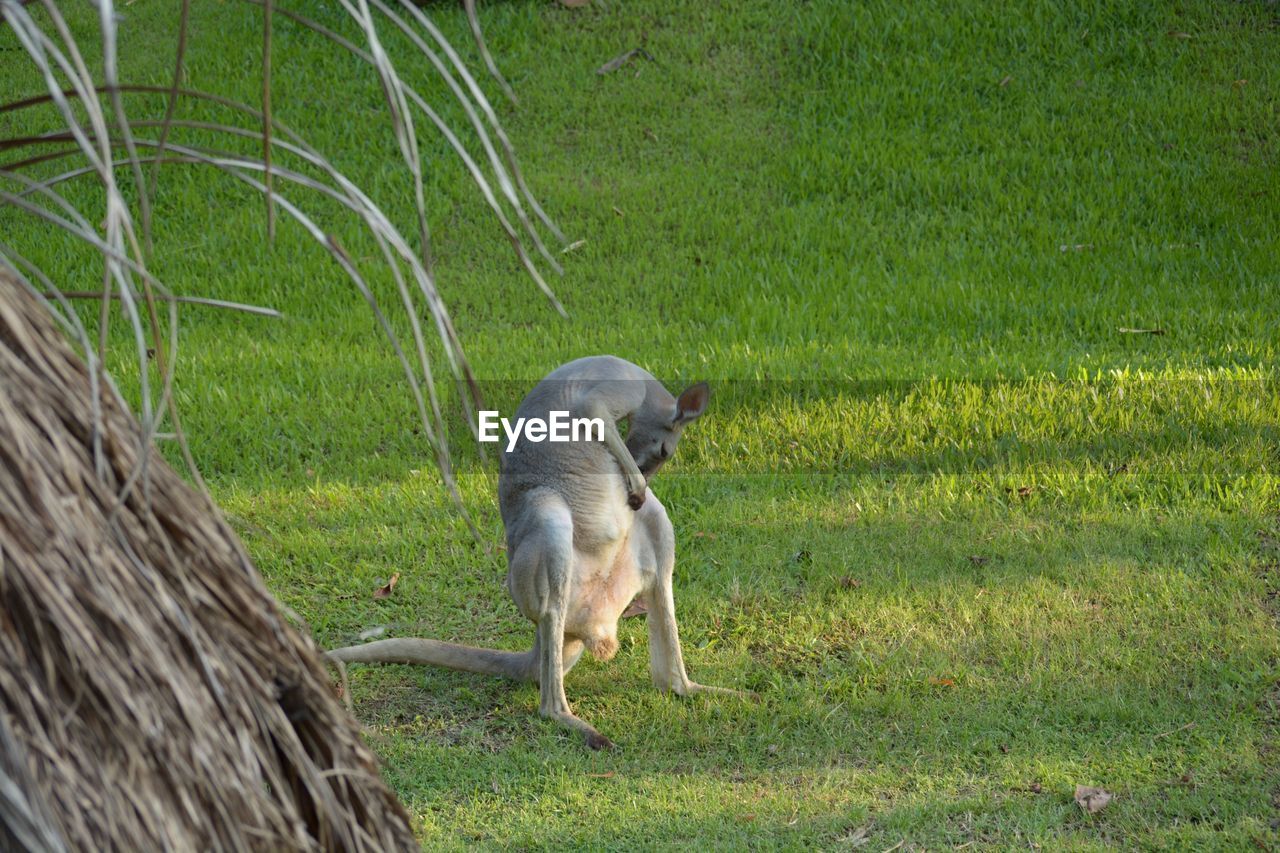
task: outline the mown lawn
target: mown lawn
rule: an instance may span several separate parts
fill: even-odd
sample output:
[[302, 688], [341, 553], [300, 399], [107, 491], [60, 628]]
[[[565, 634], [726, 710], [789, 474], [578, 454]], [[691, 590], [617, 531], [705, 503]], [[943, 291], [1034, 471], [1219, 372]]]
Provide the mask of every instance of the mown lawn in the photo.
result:
[[[1280, 83], [1274, 63], [1280, 16], [1274, 4], [1239, 2], [1037, 4], [603, 0], [586, 9], [493, 0], [480, 8], [490, 47], [521, 98], [512, 108], [484, 78], [542, 202], [578, 247], [552, 284], [571, 315], [562, 321], [524, 276], [456, 163], [440, 145], [425, 151], [439, 280], [473, 364], [497, 400], [511, 400], [558, 363], [598, 351], [628, 357], [675, 384], [710, 379], [714, 404], [654, 484], [678, 529], [677, 598], [688, 666], [695, 680], [759, 691], [762, 702], [662, 697], [649, 686], [643, 621], [624, 622], [621, 654], [609, 664], [582, 661], [567, 680], [571, 702], [622, 748], [600, 755], [535, 715], [537, 691], [473, 676], [400, 667], [352, 669], [355, 708], [428, 847], [792, 847], [934, 849], [947, 846], [1220, 848], [1275, 847], [1277, 634], [1272, 599], [1279, 587], [1277, 330], [1280, 307]], [[333, 264], [288, 222], [267, 251], [261, 201], [209, 173], [173, 167], [161, 174], [154, 269], [177, 291], [276, 306], [280, 320], [185, 309], [178, 395], [201, 469], [273, 588], [327, 646], [346, 643], [371, 626], [512, 649], [532, 638], [503, 592], [504, 555], [473, 543], [438, 483], [397, 366], [360, 299]], [[276, 107], [409, 225], [410, 195], [374, 78], [282, 20], [276, 25]], [[196, 6], [187, 82], [255, 102], [261, 9], [233, 1]], [[166, 83], [175, 4], [139, 0], [122, 8], [129, 67]], [[99, 264], [43, 227], [4, 211], [0, 234], [62, 282], [95, 286]], [[501, 540], [494, 463], [456, 446], [463, 497], [491, 546]], [[0, 52], [0, 98], [39, 88], [16, 52]], [[467, 53], [466, 20], [452, 2], [425, 8]], [[1076, 784], [1105, 786], [1116, 800], [1089, 816], [1072, 801]], [[350, 34], [338, 4], [296, 0], [290, 6]], [[0, 135], [48, 127], [47, 114], [0, 114]], [[651, 55], [602, 78], [595, 68], [641, 44]], [[349, 221], [330, 223], [357, 257], [373, 251]], [[371, 596], [396, 571], [402, 578], [389, 600]], [[93, 16], [80, 10], [75, 33], [93, 39]]]

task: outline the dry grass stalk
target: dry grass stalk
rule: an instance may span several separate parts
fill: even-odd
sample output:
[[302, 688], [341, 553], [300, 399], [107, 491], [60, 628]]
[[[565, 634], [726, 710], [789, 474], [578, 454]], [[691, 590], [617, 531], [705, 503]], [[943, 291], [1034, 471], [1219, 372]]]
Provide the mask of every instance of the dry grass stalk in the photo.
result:
[[[454, 478], [429, 338], [432, 330], [473, 430], [472, 411], [482, 407], [477, 384], [432, 272], [418, 127], [432, 125], [460, 157], [527, 272], [561, 315], [565, 312], [540, 274], [525, 241], [558, 273], [559, 264], [540, 236], [534, 217], [563, 243], [563, 235], [529, 193], [509, 142], [485, 96], [443, 34], [410, 0], [396, 0], [401, 13], [381, 0], [340, 0], [340, 5], [360, 31], [360, 45], [297, 13], [278, 8], [273, 0], [245, 0], [263, 6], [262, 110], [179, 86], [188, 39], [189, 4], [183, 0], [173, 78], [168, 87], [142, 86], [120, 79], [117, 66], [117, 27], [111, 0], [97, 2], [102, 59], [101, 83], [95, 80], [55, 0], [42, 0], [35, 18], [16, 0], [0, 0], [0, 12], [43, 80], [47, 93], [0, 105], [0, 113], [52, 105], [61, 119], [49, 133], [0, 139], [0, 150], [17, 151], [17, 158], [0, 167], [0, 203], [37, 217], [88, 244], [102, 255], [105, 267], [96, 348], [80, 328], [75, 335], [99, 385], [111, 382], [102, 370], [113, 299], [131, 332], [139, 368], [141, 419], [148, 442], [168, 420], [192, 478], [203, 485], [171, 394], [179, 328], [172, 294], [147, 271], [150, 209], [162, 162], [213, 167], [265, 196], [269, 233], [279, 212], [296, 221], [332, 257], [366, 301], [404, 373], [437, 469], [474, 536], [480, 537], [463, 506]], [[330, 163], [325, 155], [272, 116], [271, 21], [278, 15], [359, 58], [379, 80], [394, 135], [413, 187], [416, 239], [407, 238], [378, 204]], [[377, 244], [379, 274], [390, 273], [396, 292], [385, 306], [375, 294], [363, 262], [356, 263], [324, 225], [311, 218], [309, 192], [337, 200], [361, 221]], [[182, 101], [216, 102], [249, 126], [201, 122], [202, 130], [261, 141], [261, 156], [251, 159], [223, 150], [185, 146], [174, 140], [170, 131], [198, 124], [175, 116]], [[461, 105], [486, 156], [477, 163], [458, 136], [400, 72], [420, 66], [418, 56], [447, 83], [450, 96]], [[106, 193], [106, 217], [83, 215], [51, 187], [78, 177], [97, 179]], [[0, 265], [27, 282], [47, 279], [42, 270], [6, 248], [0, 252]], [[397, 63], [384, 47], [382, 31], [389, 27], [406, 35], [412, 46], [407, 63]], [[21, 171], [68, 156], [85, 165], [39, 181]], [[136, 95], [163, 92], [167, 104], [159, 121], [138, 114], [148, 102]], [[304, 175], [279, 164], [275, 155], [283, 151], [319, 171]], [[135, 188], [142, 228], [136, 228], [120, 179]], [[399, 334], [388, 320], [387, 309], [402, 310], [409, 321], [409, 335]], [[148, 490], [146, 454], [139, 454], [141, 467], [127, 482]], [[162, 380], [157, 389], [151, 386], [147, 352], [154, 352]], [[158, 126], [157, 140], [138, 139], [134, 130]], [[72, 146], [52, 153], [42, 147], [63, 140]], [[55, 293], [56, 307], [66, 312], [65, 299]], [[169, 306], [167, 325], [157, 306]], [[35, 147], [41, 153], [23, 157], [26, 147]], [[103, 220], [102, 236], [89, 222]], [[144, 180], [143, 163], [149, 164], [150, 182]]]

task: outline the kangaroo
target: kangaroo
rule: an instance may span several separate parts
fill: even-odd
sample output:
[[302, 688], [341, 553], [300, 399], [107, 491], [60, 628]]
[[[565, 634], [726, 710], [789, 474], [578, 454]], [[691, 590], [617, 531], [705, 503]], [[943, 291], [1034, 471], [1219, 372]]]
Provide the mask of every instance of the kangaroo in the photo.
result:
[[[603, 423], [603, 440], [559, 442], [519, 441], [500, 457], [499, 504], [506, 532], [508, 565], [507, 588], [521, 614], [537, 626], [532, 649], [523, 653], [471, 647], [428, 639], [389, 639], [330, 651], [327, 656], [335, 661], [426, 664], [538, 683], [540, 690], [539, 713], [583, 735], [591, 749], [613, 748], [613, 743], [571, 710], [564, 689], [564, 677], [587, 649], [596, 660], [607, 661], [618, 652], [617, 621], [634, 598], [646, 605], [651, 676], [657, 688], [683, 696], [702, 691], [735, 694], [739, 691], [696, 684], [686, 675], [676, 622], [672, 585], [675, 550], [674, 531], [665, 509], [648, 487], [648, 481], [673, 454], [684, 427], [704, 413], [710, 395], [707, 383], [697, 383], [674, 398], [653, 376], [636, 365], [612, 356], [594, 356], [571, 361], [548, 374], [521, 402], [516, 417], [547, 419], [551, 411], [568, 411], [572, 417], [599, 418]], [[625, 441], [616, 426], [624, 418], [630, 422]]]

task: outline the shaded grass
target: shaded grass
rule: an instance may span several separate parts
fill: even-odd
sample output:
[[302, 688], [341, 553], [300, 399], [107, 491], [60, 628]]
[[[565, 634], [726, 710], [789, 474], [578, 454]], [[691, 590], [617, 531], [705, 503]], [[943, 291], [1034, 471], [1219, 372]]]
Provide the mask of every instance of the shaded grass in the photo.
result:
[[[426, 152], [441, 288], [492, 398], [511, 401], [548, 369], [576, 355], [613, 351], [677, 382], [711, 378], [714, 404], [654, 486], [672, 512], [680, 542], [676, 584], [687, 659], [694, 679], [760, 691], [762, 705], [658, 696], [648, 684], [643, 622], [623, 623], [620, 657], [606, 666], [584, 660], [567, 682], [576, 709], [624, 747], [613, 755], [590, 755], [556, 727], [531, 718], [536, 692], [465, 675], [396, 668], [352, 670], [355, 706], [428, 845], [799, 847], [988, 845], [1222, 847], [1275, 843], [1268, 703], [1279, 647], [1266, 600], [1274, 592], [1278, 404], [1275, 384], [1277, 280], [1275, 9], [1257, 4], [896, 7], [889, 4], [652, 1], [569, 11], [550, 3], [489, 3], [480, 9], [490, 47], [522, 101], [505, 116], [535, 189], [572, 239], [586, 239], [555, 286], [572, 317], [561, 323], [526, 281], [443, 148]], [[503, 554], [474, 544], [437, 486], [403, 386], [357, 297], [287, 223], [273, 251], [261, 250], [261, 202], [202, 174], [166, 168], [157, 202], [158, 269], [177, 291], [270, 304], [287, 312], [278, 323], [187, 310], [179, 392], [197, 459], [275, 591], [331, 646], [374, 626], [506, 648], [527, 647], [530, 635], [502, 591]], [[389, 208], [408, 215], [408, 183], [385, 133], [376, 82], [278, 25], [277, 110], [325, 144]], [[199, 8], [189, 72], [194, 82], [253, 100], [257, 10], [211, 3]], [[6, 212], [5, 232], [63, 282], [97, 280], [93, 263]], [[492, 542], [500, 541], [492, 464], [465, 457], [459, 487]], [[148, 0], [129, 6], [126, 37], [161, 45], [168, 9]], [[1070, 800], [1075, 784], [1101, 784], [1119, 795], [1104, 813], [1086, 817]], [[655, 57], [600, 79], [593, 69], [640, 43]], [[463, 14], [442, 3], [428, 10], [463, 44]], [[154, 49], [132, 59], [162, 83], [169, 56]], [[336, 217], [331, 225], [358, 256], [367, 243]], [[369, 595], [395, 571], [403, 575], [391, 600]]]

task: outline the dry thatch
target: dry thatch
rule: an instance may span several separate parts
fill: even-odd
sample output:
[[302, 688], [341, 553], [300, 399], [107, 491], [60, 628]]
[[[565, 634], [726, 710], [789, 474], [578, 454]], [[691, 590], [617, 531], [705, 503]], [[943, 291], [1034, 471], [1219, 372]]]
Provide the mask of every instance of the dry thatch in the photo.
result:
[[[188, 487], [150, 446], [139, 424], [109, 385], [102, 385], [100, 416], [95, 419], [89, 370], [59, 332], [45, 307], [27, 288], [0, 271], [0, 849], [398, 849], [415, 847], [407, 814], [378, 775], [374, 758], [334, 694], [312, 641], [286, 620], [234, 534], [205, 497]], [[150, 454], [147, 478], [135, 478], [141, 453]], [[95, 470], [95, 439], [100, 439], [102, 470]]]

